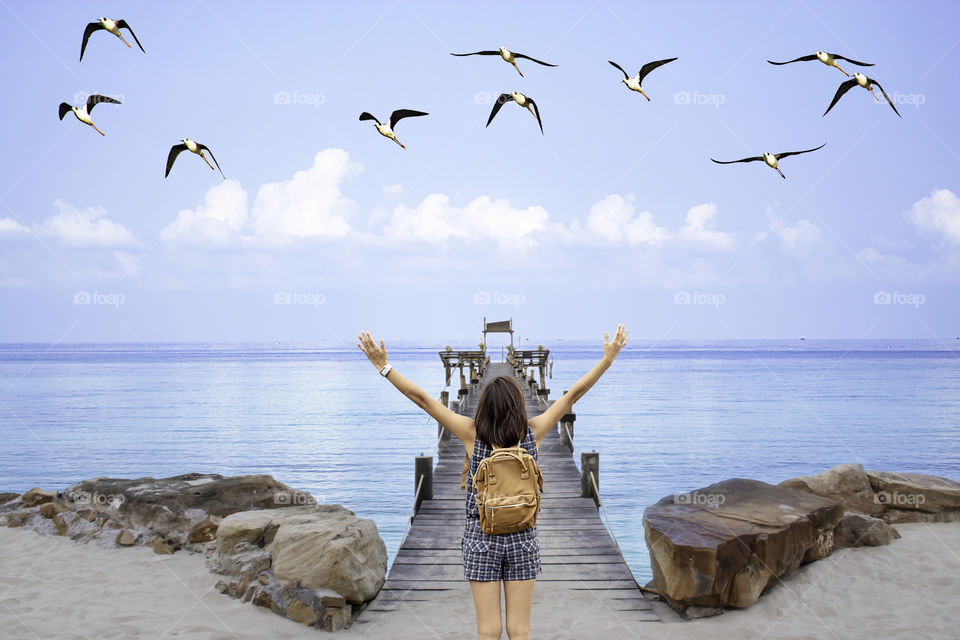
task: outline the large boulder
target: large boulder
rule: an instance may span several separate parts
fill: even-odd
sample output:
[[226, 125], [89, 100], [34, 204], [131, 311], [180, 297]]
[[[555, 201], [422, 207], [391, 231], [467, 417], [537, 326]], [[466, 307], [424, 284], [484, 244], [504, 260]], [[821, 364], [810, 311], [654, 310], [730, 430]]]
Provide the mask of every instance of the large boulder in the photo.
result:
[[32, 488], [21, 496], [21, 502], [24, 507], [32, 507], [52, 501], [57, 498], [57, 492], [45, 490], [38, 488]]
[[[214, 571], [241, 576], [249, 583], [251, 577], [268, 573], [268, 579], [313, 590], [336, 592], [350, 603], [359, 604], [374, 597], [385, 581], [387, 566], [386, 547], [373, 520], [359, 518], [351, 511], [336, 504], [329, 504], [235, 513], [223, 519], [216, 532], [218, 557], [211, 561]], [[235, 590], [241, 594], [247, 590], [245, 583]], [[270, 558], [261, 558], [265, 552]]]
[[803, 491], [831, 499], [841, 503], [846, 511], [870, 515], [878, 514], [884, 512], [884, 506], [875, 499], [875, 493], [867, 474], [861, 464], [840, 464], [815, 475], [792, 478], [778, 484], [782, 487]]
[[887, 545], [893, 540], [901, 537], [898, 531], [881, 519], [861, 514], [846, 512], [843, 516], [834, 531], [835, 548], [867, 546], [878, 546]]
[[643, 520], [656, 588], [673, 607], [681, 611], [692, 605], [703, 607], [745, 607], [755, 602], [766, 587], [783, 575], [804, 563], [824, 557], [833, 549], [833, 531], [844, 511], [840, 503], [823, 497], [754, 480], [736, 478], [717, 483], [691, 493], [667, 496], [645, 510]]
[[868, 471], [867, 475], [877, 501], [885, 508], [881, 516], [886, 522], [943, 522], [960, 521], [960, 482], [936, 476], [908, 473], [899, 473], [879, 471]]
[[226, 477], [216, 474], [191, 473], [167, 478], [156, 479], [149, 477], [133, 479], [95, 478], [75, 484], [64, 491], [65, 504], [72, 509], [92, 508], [102, 512], [125, 527], [146, 532], [184, 544], [188, 543], [189, 532], [199, 523], [209, 516], [223, 517], [238, 512], [257, 509], [270, 509], [295, 503], [303, 494], [267, 475], [250, 475]]

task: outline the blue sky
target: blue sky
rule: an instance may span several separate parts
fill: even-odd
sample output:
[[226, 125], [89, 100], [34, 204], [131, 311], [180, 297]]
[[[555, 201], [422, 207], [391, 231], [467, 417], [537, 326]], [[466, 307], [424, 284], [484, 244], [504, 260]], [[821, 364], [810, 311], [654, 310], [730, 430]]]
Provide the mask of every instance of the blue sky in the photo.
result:
[[[636, 339], [810, 337], [955, 338], [960, 264], [960, 124], [956, 123], [959, 7], [952, 3], [823, 3], [814, 1], [730, 3], [449, 3], [445, 2], [323, 3], [39, 3], [2, 0], [0, 41], [5, 59], [0, 200], [0, 341], [326, 340], [350, 345], [361, 327], [389, 339], [474, 340], [481, 318], [514, 317], [517, 327], [543, 339], [593, 337], [623, 321]], [[843, 75], [817, 62], [769, 66], [820, 49], [877, 64], [866, 69], [894, 99], [903, 119], [856, 87], [821, 119]], [[148, 53], [128, 48], [106, 32], [93, 34], [82, 64], [77, 61], [84, 24], [102, 15], [128, 20]], [[56, 121], [58, 102], [80, 103], [88, 92], [119, 97], [123, 105], [99, 105], [92, 115], [105, 138], [70, 117]], [[384, 119], [396, 107], [430, 112], [396, 127], [405, 151], [356, 119], [364, 109]], [[185, 153], [164, 180], [166, 151], [183, 136], [211, 147], [228, 180]], [[709, 161], [814, 147], [826, 142], [823, 150], [781, 162], [787, 181], [760, 163], [720, 166]], [[454, 58], [448, 54], [502, 46], [560, 65], [552, 69], [521, 60], [524, 79], [497, 57]], [[491, 99], [513, 89], [531, 96], [540, 107], [545, 136], [530, 114], [509, 103], [486, 129]], [[647, 61], [677, 57], [643, 81], [651, 102], [623, 87], [610, 59], [633, 73]]]

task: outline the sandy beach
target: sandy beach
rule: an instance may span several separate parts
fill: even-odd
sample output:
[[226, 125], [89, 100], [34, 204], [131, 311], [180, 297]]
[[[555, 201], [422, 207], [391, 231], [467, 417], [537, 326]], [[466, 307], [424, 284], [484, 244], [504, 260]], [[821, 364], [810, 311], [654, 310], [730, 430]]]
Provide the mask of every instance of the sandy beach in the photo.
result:
[[[0, 628], [5, 639], [66, 638], [315, 638], [320, 632], [218, 593], [213, 587], [217, 578], [206, 569], [202, 554], [157, 555], [142, 548], [106, 549], [19, 529], [0, 529]], [[957, 638], [960, 618], [957, 596], [960, 586], [960, 523], [896, 525], [903, 537], [886, 547], [844, 549], [796, 571], [748, 609], [729, 611], [722, 616], [686, 622], [657, 607], [666, 623], [622, 624], [611, 614], [609, 627], [601, 634], [606, 638], [674, 638], [679, 640], [717, 638]], [[473, 603], [465, 598], [459, 601], [437, 600], [435, 616], [417, 616], [402, 607], [339, 633], [346, 638], [474, 638]], [[584, 638], [584, 630], [571, 629], [566, 613], [585, 605], [581, 602], [542, 602], [535, 593], [532, 617], [534, 638]]]

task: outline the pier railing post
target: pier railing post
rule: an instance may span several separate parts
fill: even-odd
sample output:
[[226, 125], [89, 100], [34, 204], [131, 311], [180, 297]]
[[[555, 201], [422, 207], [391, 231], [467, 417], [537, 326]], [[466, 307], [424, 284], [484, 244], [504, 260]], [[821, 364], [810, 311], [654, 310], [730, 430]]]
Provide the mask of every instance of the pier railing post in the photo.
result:
[[590, 473], [592, 470], [596, 484], [597, 490], [599, 490], [599, 453], [595, 451], [581, 453], [581, 497], [592, 497], [599, 506], [600, 503], [599, 496], [595, 490], [590, 478]]
[[[445, 440], [450, 440], [451, 433], [447, 430], [438, 421], [438, 439]], [[440, 393], [439, 402], [445, 407], [449, 407], [449, 392], [445, 390]]]
[[572, 413], [567, 413], [560, 419], [560, 437], [561, 443], [565, 445], [570, 449], [571, 453], [574, 451], [574, 422], [576, 418], [576, 414]]
[[[416, 498], [414, 508], [414, 513], [417, 513], [423, 500], [428, 499], [433, 499], [433, 456], [426, 456], [422, 455], [415, 457], [415, 468], [414, 489]], [[418, 485], [420, 488], [419, 494], [416, 493]]]

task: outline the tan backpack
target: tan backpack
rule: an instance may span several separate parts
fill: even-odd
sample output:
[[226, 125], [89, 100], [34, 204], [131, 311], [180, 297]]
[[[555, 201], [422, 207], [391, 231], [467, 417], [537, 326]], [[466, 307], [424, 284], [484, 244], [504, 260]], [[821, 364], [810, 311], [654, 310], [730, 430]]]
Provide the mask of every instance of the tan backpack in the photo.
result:
[[[489, 456], [481, 460], [472, 484], [482, 532], [486, 534], [501, 534], [525, 530], [535, 526], [540, 507], [540, 493], [543, 489], [543, 477], [536, 460], [519, 444], [513, 447], [494, 449]], [[460, 489], [465, 489], [465, 481], [469, 466], [469, 457], [465, 457]]]

